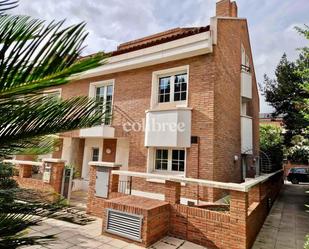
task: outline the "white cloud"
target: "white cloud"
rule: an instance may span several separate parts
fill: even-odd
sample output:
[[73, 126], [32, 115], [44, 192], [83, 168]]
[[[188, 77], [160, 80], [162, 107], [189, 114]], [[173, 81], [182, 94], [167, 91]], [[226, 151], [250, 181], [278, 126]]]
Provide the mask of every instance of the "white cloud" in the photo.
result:
[[[18, 8], [13, 10], [14, 13], [29, 15], [50, 21], [54, 19], [58, 20], [66, 18], [68, 25], [86, 20], [89, 33], [87, 41], [88, 46], [84, 53], [92, 53], [100, 50], [109, 51], [114, 50], [119, 43], [127, 41], [172, 28], [184, 26], [204, 26], [209, 24], [209, 18], [215, 14], [215, 0], [209, 0], [115, 0], [63, 0], [59, 1], [53, 0], [21, 0]], [[251, 42], [254, 57], [257, 80], [262, 83], [264, 72], [272, 77], [275, 68], [282, 55], [285, 51], [290, 59], [295, 59], [297, 53], [295, 49], [304, 45], [305, 41], [294, 30], [294, 25], [309, 24], [309, 7], [308, 0], [283, 1], [279, 0], [237, 0], [239, 12], [239, 16], [248, 18]], [[262, 98], [261, 103], [261, 111], [264, 112], [269, 110]]]

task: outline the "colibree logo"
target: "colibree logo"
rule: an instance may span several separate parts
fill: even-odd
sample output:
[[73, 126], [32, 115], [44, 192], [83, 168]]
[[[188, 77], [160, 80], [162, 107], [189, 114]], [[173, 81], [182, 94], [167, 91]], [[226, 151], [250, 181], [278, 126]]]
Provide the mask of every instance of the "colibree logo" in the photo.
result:
[[184, 122], [158, 122], [153, 118], [149, 118], [147, 123], [145, 119], [144, 120], [143, 118], [141, 122], [126, 122], [122, 125], [125, 132], [132, 132], [130, 131], [137, 132], [184, 132], [185, 130], [185, 126], [186, 126]]

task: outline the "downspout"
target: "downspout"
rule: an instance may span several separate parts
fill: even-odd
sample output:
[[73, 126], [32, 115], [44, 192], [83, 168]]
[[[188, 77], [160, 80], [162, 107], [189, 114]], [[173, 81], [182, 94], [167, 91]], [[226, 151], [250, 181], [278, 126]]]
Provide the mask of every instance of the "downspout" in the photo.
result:
[[[200, 137], [198, 137], [197, 140], [197, 144], [198, 148], [197, 155], [198, 158], [197, 163], [197, 177], [199, 180], [200, 174]], [[199, 190], [200, 187], [198, 183], [197, 188], [197, 205], [199, 205], [199, 191], [200, 189]]]

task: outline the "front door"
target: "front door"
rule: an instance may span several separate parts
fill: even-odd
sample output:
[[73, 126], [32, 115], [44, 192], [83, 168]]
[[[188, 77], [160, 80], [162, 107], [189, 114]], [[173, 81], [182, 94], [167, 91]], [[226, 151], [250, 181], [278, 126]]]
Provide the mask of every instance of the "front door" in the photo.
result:
[[101, 167], [97, 167], [96, 176], [95, 193], [96, 196], [106, 198], [108, 197], [108, 193], [109, 177], [109, 173], [107, 168]]
[[115, 162], [116, 156], [117, 139], [104, 139], [103, 142], [103, 148], [102, 157], [102, 161], [107, 162]]

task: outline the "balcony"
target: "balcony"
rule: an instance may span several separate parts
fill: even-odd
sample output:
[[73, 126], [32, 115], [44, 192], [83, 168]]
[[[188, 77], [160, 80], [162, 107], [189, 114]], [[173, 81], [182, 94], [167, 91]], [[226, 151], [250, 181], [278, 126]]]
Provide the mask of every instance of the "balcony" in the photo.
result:
[[191, 134], [191, 108], [174, 108], [176, 109], [164, 110], [155, 110], [147, 111], [146, 113], [145, 146], [154, 147], [184, 147], [182, 148], [190, 147], [191, 141], [190, 142]]
[[252, 99], [252, 75], [250, 71], [250, 68], [246, 66], [242, 65], [241, 70], [241, 96], [250, 99]]
[[116, 129], [112, 127], [107, 125], [100, 125], [102, 126], [98, 126], [89, 128], [81, 129], [79, 135], [79, 137], [90, 138], [100, 137], [105, 138], [114, 138], [115, 130]]
[[251, 150], [253, 149], [253, 133], [252, 118], [247, 116], [241, 116], [241, 150], [242, 154], [251, 154]]

